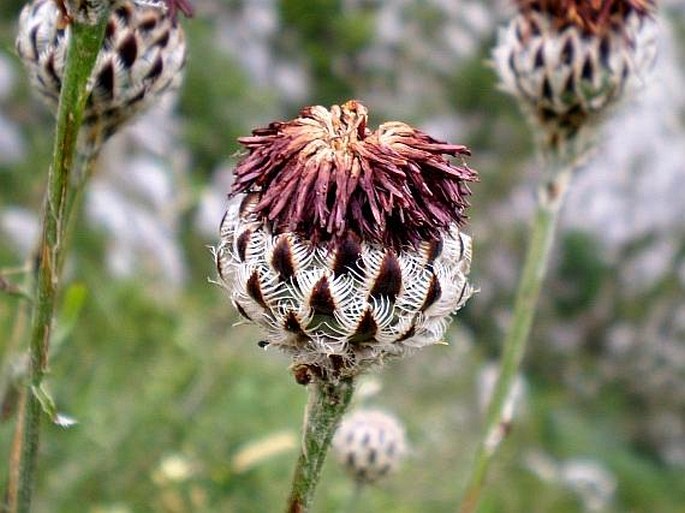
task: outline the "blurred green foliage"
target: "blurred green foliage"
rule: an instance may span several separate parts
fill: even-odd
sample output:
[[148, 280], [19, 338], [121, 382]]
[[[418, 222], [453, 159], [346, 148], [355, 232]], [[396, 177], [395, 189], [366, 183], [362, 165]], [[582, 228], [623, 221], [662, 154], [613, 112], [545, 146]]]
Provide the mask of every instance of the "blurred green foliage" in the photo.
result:
[[[370, 41], [373, 29], [372, 18], [362, 12], [351, 13], [344, 9], [344, 2], [340, 0], [322, 0], [315, 2], [304, 0], [284, 0], [280, 3], [279, 10], [285, 31], [291, 31], [306, 54], [311, 68], [315, 87], [312, 92], [312, 96], [316, 103], [327, 105], [337, 103], [354, 96], [355, 68], [354, 63], [357, 53], [366, 47]], [[336, 67], [345, 69], [342, 74]]]

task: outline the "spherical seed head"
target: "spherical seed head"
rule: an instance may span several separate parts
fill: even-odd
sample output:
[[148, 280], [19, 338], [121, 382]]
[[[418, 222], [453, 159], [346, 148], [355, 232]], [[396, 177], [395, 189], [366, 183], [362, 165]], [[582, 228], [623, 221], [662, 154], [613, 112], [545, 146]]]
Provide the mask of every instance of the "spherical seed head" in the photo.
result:
[[537, 127], [539, 127], [547, 144], [558, 145], [576, 137], [582, 128], [595, 126], [605, 112], [629, 91], [639, 88], [656, 57], [656, 26], [653, 18], [654, 2], [649, 0], [518, 0], [519, 13], [498, 36], [498, 42], [493, 56], [503, 89], [516, 96]]
[[383, 477], [397, 470], [407, 451], [405, 432], [404, 428], [397, 418], [381, 411], [375, 410], [358, 410], [343, 418], [343, 419], [333, 438], [332, 446], [337, 459], [344, 467], [352, 478], [363, 484], [371, 484]]
[[463, 162], [455, 167], [444, 155], [466, 155], [466, 147], [444, 144], [402, 123], [385, 123], [372, 133], [367, 126], [366, 108], [355, 101], [342, 106], [305, 108], [297, 120], [272, 124], [240, 140], [251, 151], [237, 166], [233, 200], [222, 222], [220, 244], [216, 251], [217, 268], [239, 314], [263, 328], [267, 334], [263, 344], [276, 347], [292, 355], [295, 378], [303, 384], [313, 379], [335, 380], [354, 375], [387, 359], [442, 340], [451, 313], [462, 307], [473, 291], [467, 279], [471, 258], [471, 239], [459, 227], [464, 222], [468, 181], [477, 177]]
[[[83, 122], [87, 141], [98, 146], [134, 115], [150, 105], [163, 95], [171, 93], [180, 86], [186, 59], [185, 37], [182, 29], [175, 19], [160, 9], [141, 5], [129, 0], [118, 2], [107, 23], [104, 41], [88, 84], [88, 93]], [[33, 86], [52, 110], [57, 110], [63, 77], [67, 49], [71, 31], [69, 24], [64, 24], [61, 11], [53, 0], [35, 0], [23, 8], [20, 18], [16, 48], [29, 74]]]

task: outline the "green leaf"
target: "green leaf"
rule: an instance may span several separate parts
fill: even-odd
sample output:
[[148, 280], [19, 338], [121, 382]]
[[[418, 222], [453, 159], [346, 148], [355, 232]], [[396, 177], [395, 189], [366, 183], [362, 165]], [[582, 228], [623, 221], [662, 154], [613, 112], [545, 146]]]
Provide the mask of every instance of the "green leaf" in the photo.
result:
[[31, 391], [39, 402], [43, 411], [50, 419], [52, 423], [64, 428], [69, 428], [77, 423], [76, 419], [58, 412], [54, 400], [47, 390], [41, 385], [39, 386], [32, 386]]

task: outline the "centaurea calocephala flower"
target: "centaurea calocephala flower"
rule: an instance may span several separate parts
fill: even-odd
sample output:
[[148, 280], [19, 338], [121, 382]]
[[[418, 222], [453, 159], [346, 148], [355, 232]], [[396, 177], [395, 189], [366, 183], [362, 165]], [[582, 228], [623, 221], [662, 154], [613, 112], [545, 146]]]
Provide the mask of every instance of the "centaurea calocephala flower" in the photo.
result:
[[275, 346], [291, 355], [296, 381], [306, 383], [313, 379], [334, 380], [351, 376], [390, 357], [399, 356], [442, 339], [451, 313], [462, 307], [473, 291], [467, 279], [471, 258], [471, 238], [462, 231], [470, 192], [467, 183], [478, 178], [462, 159], [470, 153], [465, 146], [444, 143], [402, 122], [385, 122], [372, 132], [367, 125], [367, 110], [360, 102], [350, 101], [341, 106], [304, 108], [296, 120], [272, 123], [239, 140], [248, 151], [236, 167], [232, 201], [221, 225], [221, 241], [215, 253], [219, 274], [241, 316], [263, 328], [267, 336], [262, 345]]
[[595, 126], [607, 108], [614, 104], [628, 92], [642, 85], [646, 74], [651, 68], [656, 56], [656, 23], [654, 19], [655, 0], [516, 0], [518, 13], [498, 35], [498, 43], [494, 51], [494, 60], [504, 90], [516, 96], [541, 132], [545, 144], [553, 147], [561, 145], [576, 137], [583, 128]]
[[[79, 144], [81, 151], [97, 151], [102, 143], [132, 117], [155, 102], [162, 96], [178, 89], [181, 83], [186, 59], [185, 35], [176, 18], [176, 9], [188, 14], [192, 13], [187, 0], [167, 0], [156, 7], [133, 0], [115, 0], [106, 26], [104, 40], [88, 84], [88, 94]], [[34, 88], [53, 111], [57, 110], [63, 79], [70, 32], [70, 18], [76, 16], [64, 11], [72, 4], [48, 0], [35, 0], [25, 6], [20, 16], [16, 48], [27, 70]], [[79, 4], [92, 10], [97, 7], [95, 0], [85, 0]]]

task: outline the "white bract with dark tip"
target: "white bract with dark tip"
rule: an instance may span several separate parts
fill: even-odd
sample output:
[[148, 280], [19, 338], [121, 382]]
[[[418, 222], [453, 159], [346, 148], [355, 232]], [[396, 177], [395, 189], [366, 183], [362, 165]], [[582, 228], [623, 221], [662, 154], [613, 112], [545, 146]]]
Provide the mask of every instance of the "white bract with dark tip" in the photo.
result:
[[347, 416], [343, 419], [334, 436], [332, 444], [336, 458], [353, 479], [363, 484], [371, 484], [383, 477], [397, 470], [407, 451], [407, 446], [404, 428], [397, 418], [382, 411], [367, 409], [360, 409]]
[[[141, 6], [130, 0], [119, 2], [109, 17], [102, 46], [88, 84], [88, 96], [84, 114], [85, 143], [97, 147], [118, 129], [122, 124], [162, 95], [175, 90], [180, 86], [186, 59], [186, 48], [184, 32], [176, 20], [167, 15], [163, 9]], [[16, 48], [28, 72], [33, 86], [52, 110], [56, 111], [61, 90], [70, 33], [69, 24], [65, 24], [61, 12], [53, 0], [36, 0], [24, 7], [20, 17]]]
[[351, 375], [388, 357], [405, 355], [415, 349], [441, 341], [449, 321], [449, 314], [461, 308], [472, 294], [472, 288], [467, 279], [471, 260], [471, 238], [454, 226], [444, 233], [440, 241], [422, 244], [419, 248], [400, 251], [360, 241], [353, 237], [335, 247], [315, 246], [292, 233], [274, 235], [250, 214], [251, 197], [235, 199], [222, 223], [220, 244], [216, 253], [219, 275], [231, 294], [235, 307], [244, 318], [261, 326], [267, 333], [266, 342], [291, 354], [295, 365], [305, 365], [323, 377]]

